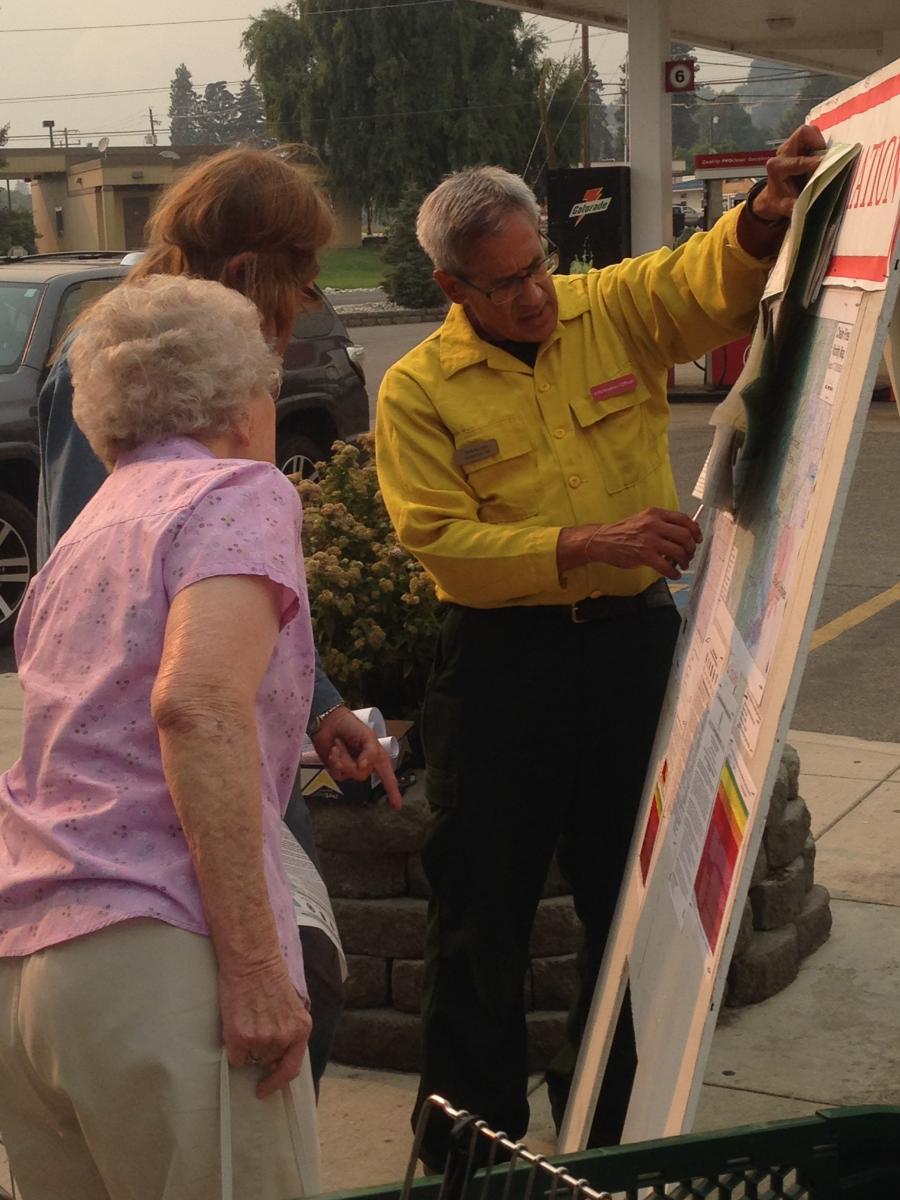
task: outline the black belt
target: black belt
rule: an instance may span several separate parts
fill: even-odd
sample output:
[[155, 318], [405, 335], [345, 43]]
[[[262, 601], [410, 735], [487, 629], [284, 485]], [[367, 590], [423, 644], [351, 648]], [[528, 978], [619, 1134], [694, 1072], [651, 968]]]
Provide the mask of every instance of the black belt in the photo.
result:
[[665, 579], [661, 578], [640, 593], [630, 596], [617, 596], [607, 595], [586, 597], [572, 606], [553, 606], [554, 610], [577, 624], [600, 620], [609, 620], [637, 614], [652, 609], [673, 606], [674, 602]]

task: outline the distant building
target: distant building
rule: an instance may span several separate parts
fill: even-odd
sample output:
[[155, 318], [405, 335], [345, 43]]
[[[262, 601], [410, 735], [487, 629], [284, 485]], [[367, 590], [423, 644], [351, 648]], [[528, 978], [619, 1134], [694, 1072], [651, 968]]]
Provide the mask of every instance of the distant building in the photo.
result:
[[[31, 184], [33, 219], [37, 232], [39, 252], [110, 250], [123, 251], [141, 249], [144, 244], [144, 229], [162, 191], [180, 169], [198, 159], [222, 150], [222, 146], [157, 147], [149, 146], [127, 147], [111, 146], [103, 151], [92, 147], [3, 149], [0, 165], [0, 179], [23, 179]], [[346, 212], [338, 210], [336, 245], [360, 245], [361, 233], [358, 205]]]
[[41, 252], [139, 249], [144, 243], [144, 228], [162, 190], [178, 169], [205, 154], [213, 153], [218, 147], [197, 147], [179, 148], [143, 146], [139, 147], [110, 147], [102, 152], [94, 147], [56, 148], [4, 148], [0, 177], [23, 179], [31, 184], [33, 218]]

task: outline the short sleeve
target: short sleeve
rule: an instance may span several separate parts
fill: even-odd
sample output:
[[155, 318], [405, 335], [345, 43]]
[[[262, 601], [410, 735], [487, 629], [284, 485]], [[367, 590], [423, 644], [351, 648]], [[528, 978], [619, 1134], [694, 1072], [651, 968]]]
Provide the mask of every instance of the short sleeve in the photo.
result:
[[288, 624], [298, 612], [305, 587], [301, 542], [302, 507], [295, 488], [283, 474], [270, 464], [250, 461], [216, 477], [211, 486], [182, 513], [175, 536], [163, 560], [164, 583], [170, 602], [186, 587], [207, 578], [228, 575], [256, 575], [266, 577], [283, 588], [281, 628]]

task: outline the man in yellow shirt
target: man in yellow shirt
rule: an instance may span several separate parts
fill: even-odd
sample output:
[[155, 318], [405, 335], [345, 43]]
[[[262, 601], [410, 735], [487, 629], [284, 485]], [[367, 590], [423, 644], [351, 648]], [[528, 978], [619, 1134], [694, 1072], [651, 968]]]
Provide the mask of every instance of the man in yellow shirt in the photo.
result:
[[[702, 532], [678, 507], [668, 448], [667, 368], [750, 332], [766, 277], [802, 183], [824, 143], [818, 129], [804, 126], [782, 146], [746, 203], [673, 252], [667, 249], [581, 276], [552, 277], [557, 255], [539, 238], [537, 201], [521, 179], [497, 168], [475, 168], [450, 177], [425, 199], [419, 214], [417, 233], [453, 306], [441, 328], [388, 370], [377, 403], [377, 460], [382, 493], [402, 544], [424, 563], [448, 609], [423, 710], [427, 794], [434, 816], [423, 857], [432, 890], [423, 1003], [424, 1065], [417, 1106], [434, 1091], [518, 1138], [528, 1127], [526, 1030], [523, 995], [531, 926], [554, 850], [571, 885], [584, 936], [579, 958], [580, 990], [569, 1019], [569, 1043], [547, 1075], [555, 1114], [559, 1122], [618, 893], [679, 623], [666, 583], [688, 566]], [[592, 1145], [619, 1141], [634, 1067], [634, 1045], [626, 1003], [592, 1130]], [[447, 1143], [436, 1129], [422, 1150], [427, 1167], [441, 1169]]]

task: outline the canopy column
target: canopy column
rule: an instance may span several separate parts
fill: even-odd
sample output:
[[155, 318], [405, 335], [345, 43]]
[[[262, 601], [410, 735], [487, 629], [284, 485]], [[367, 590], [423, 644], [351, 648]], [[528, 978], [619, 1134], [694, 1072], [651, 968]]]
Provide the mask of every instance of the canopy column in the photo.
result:
[[628, 112], [629, 160], [631, 167], [631, 205], [632, 251], [635, 255], [654, 250], [672, 241], [672, 165], [671, 98], [664, 88], [664, 64], [671, 57], [669, 0], [628, 0]]

